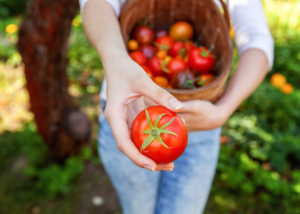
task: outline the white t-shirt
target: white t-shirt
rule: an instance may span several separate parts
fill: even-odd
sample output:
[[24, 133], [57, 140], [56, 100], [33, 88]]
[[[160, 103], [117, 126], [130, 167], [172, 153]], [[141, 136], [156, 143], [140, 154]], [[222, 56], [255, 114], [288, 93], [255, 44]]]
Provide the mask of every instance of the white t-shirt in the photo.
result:
[[[228, 0], [229, 12], [230, 17], [235, 34], [235, 43], [237, 48], [240, 55], [248, 49], [253, 48], [260, 49], [266, 54], [268, 61], [270, 70], [273, 64], [274, 54], [274, 41], [269, 29], [264, 13], [262, 4], [261, 0]], [[110, 3], [117, 15], [119, 16], [122, 3], [126, 0], [105, 0]], [[102, 89], [100, 95], [102, 99], [106, 100], [106, 81], [105, 78], [102, 84]], [[79, 0], [80, 6], [82, 11], [85, 4], [88, 0]], [[220, 6], [219, 0], [215, 0], [215, 3]]]

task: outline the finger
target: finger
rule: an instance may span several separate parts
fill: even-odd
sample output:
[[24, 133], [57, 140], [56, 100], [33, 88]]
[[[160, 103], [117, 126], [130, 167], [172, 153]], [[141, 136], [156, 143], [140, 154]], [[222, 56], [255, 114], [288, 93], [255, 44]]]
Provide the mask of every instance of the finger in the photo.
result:
[[197, 108], [199, 104], [198, 102], [201, 100], [188, 100], [190, 101], [185, 101], [183, 102], [184, 106], [182, 110], [181, 109], [181, 113], [190, 113], [195, 112], [195, 111]]
[[138, 166], [143, 168], [147, 168], [148, 170], [152, 171], [156, 170], [157, 166], [155, 162], [149, 158], [141, 154], [131, 140], [128, 125], [125, 120], [125, 116], [121, 113], [118, 114], [117, 112], [126, 112], [126, 109], [121, 110], [115, 109], [113, 109], [114, 115], [111, 115], [109, 111], [106, 111], [105, 114], [110, 125], [114, 136], [115, 138], [118, 149], [123, 153], [134, 163]]
[[157, 171], [173, 171], [174, 167], [174, 163], [172, 161], [171, 163], [165, 164], [157, 164], [156, 172]]
[[204, 100], [188, 100], [190, 101], [185, 101], [183, 102], [184, 106], [182, 110], [179, 112], [184, 113], [194, 113], [198, 114], [199, 111], [203, 111], [203, 112], [209, 109], [212, 105], [212, 103], [208, 101]]
[[178, 112], [183, 108], [183, 104], [179, 101], [173, 96], [168, 92], [151, 81], [149, 81], [147, 85], [146, 83], [141, 89], [141, 91], [145, 97], [147, 97], [156, 103], [167, 108], [172, 111], [177, 112]]
[[159, 105], [148, 98], [144, 96], [143, 99], [144, 97], [144, 102], [147, 107], [152, 106]]
[[128, 122], [128, 126], [130, 130], [132, 126], [132, 124], [134, 120], [141, 111], [145, 109], [145, 106], [144, 102], [143, 97], [141, 97], [138, 99], [133, 101], [127, 105], [127, 110]]
[[200, 122], [196, 120], [195, 122], [195, 116], [193, 114], [189, 113], [184, 113], [180, 112], [179, 114], [178, 112], [178, 115], [183, 121], [186, 127], [193, 125], [195, 124], [193, 123], [198, 123]]

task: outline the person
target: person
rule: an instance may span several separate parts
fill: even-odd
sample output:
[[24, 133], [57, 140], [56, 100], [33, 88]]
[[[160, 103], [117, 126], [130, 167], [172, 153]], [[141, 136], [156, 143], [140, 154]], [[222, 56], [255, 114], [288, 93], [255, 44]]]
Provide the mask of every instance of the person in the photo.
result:
[[[222, 97], [215, 103], [203, 100], [179, 101], [166, 91], [155, 84], [147, 75], [140, 66], [131, 59], [126, 50], [120, 31], [118, 19], [121, 5], [126, 0], [80, 0], [84, 28], [88, 38], [99, 54], [102, 61], [106, 76], [102, 86], [101, 96], [103, 109], [105, 108], [105, 113], [100, 116], [99, 151], [102, 162], [117, 192], [124, 214], [198, 214], [203, 212], [210, 190], [214, 176], [218, 159], [221, 127], [240, 104], [256, 89], [272, 66], [273, 60], [273, 40], [264, 15], [262, 3], [260, 0], [229, 0], [228, 5], [230, 15], [235, 33], [235, 41], [239, 54], [238, 65]], [[131, 140], [130, 135], [130, 127], [136, 115], [146, 107], [149, 100], [178, 113], [184, 120], [189, 133], [188, 145], [184, 153], [174, 163], [164, 164], [158, 164], [140, 153]]]

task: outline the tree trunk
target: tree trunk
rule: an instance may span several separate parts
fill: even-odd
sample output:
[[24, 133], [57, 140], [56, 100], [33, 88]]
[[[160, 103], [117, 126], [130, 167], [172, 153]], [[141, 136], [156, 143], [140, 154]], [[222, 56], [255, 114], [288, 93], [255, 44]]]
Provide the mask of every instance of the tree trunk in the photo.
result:
[[45, 142], [58, 160], [63, 160], [69, 156], [78, 152], [89, 141], [91, 133], [91, 126], [86, 115], [80, 112], [78, 107], [75, 106], [70, 95], [68, 93], [68, 83], [66, 70], [67, 62], [67, 50], [72, 20], [77, 13], [78, 9], [78, 0], [33, 0], [29, 3], [26, 17], [20, 29], [18, 47], [25, 65], [25, 74], [30, 97], [31, 109], [34, 114], [38, 130]]

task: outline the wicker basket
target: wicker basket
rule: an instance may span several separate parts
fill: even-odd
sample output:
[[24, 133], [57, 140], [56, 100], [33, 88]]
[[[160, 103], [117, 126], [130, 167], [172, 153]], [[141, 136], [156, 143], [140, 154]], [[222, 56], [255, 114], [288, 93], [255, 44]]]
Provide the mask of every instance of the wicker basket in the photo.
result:
[[199, 44], [208, 47], [214, 47], [212, 52], [216, 57], [216, 64], [212, 72], [217, 75], [216, 80], [209, 85], [195, 89], [188, 89], [184, 90], [174, 89], [166, 89], [178, 99], [181, 100], [202, 99], [214, 102], [221, 96], [225, 89], [227, 79], [231, 68], [233, 55], [232, 42], [229, 33], [229, 28], [230, 24], [228, 12], [225, 4], [220, 0], [222, 4], [224, 12], [224, 17], [213, 0], [128, 0], [122, 5], [120, 20], [121, 32], [126, 45], [128, 41], [129, 41], [132, 29], [134, 28], [137, 22], [146, 18], [154, 25], [155, 30], [165, 29], [169, 29], [172, 24], [177, 21], [186, 21], [192, 24], [194, 28], [195, 34], [194, 40]]

